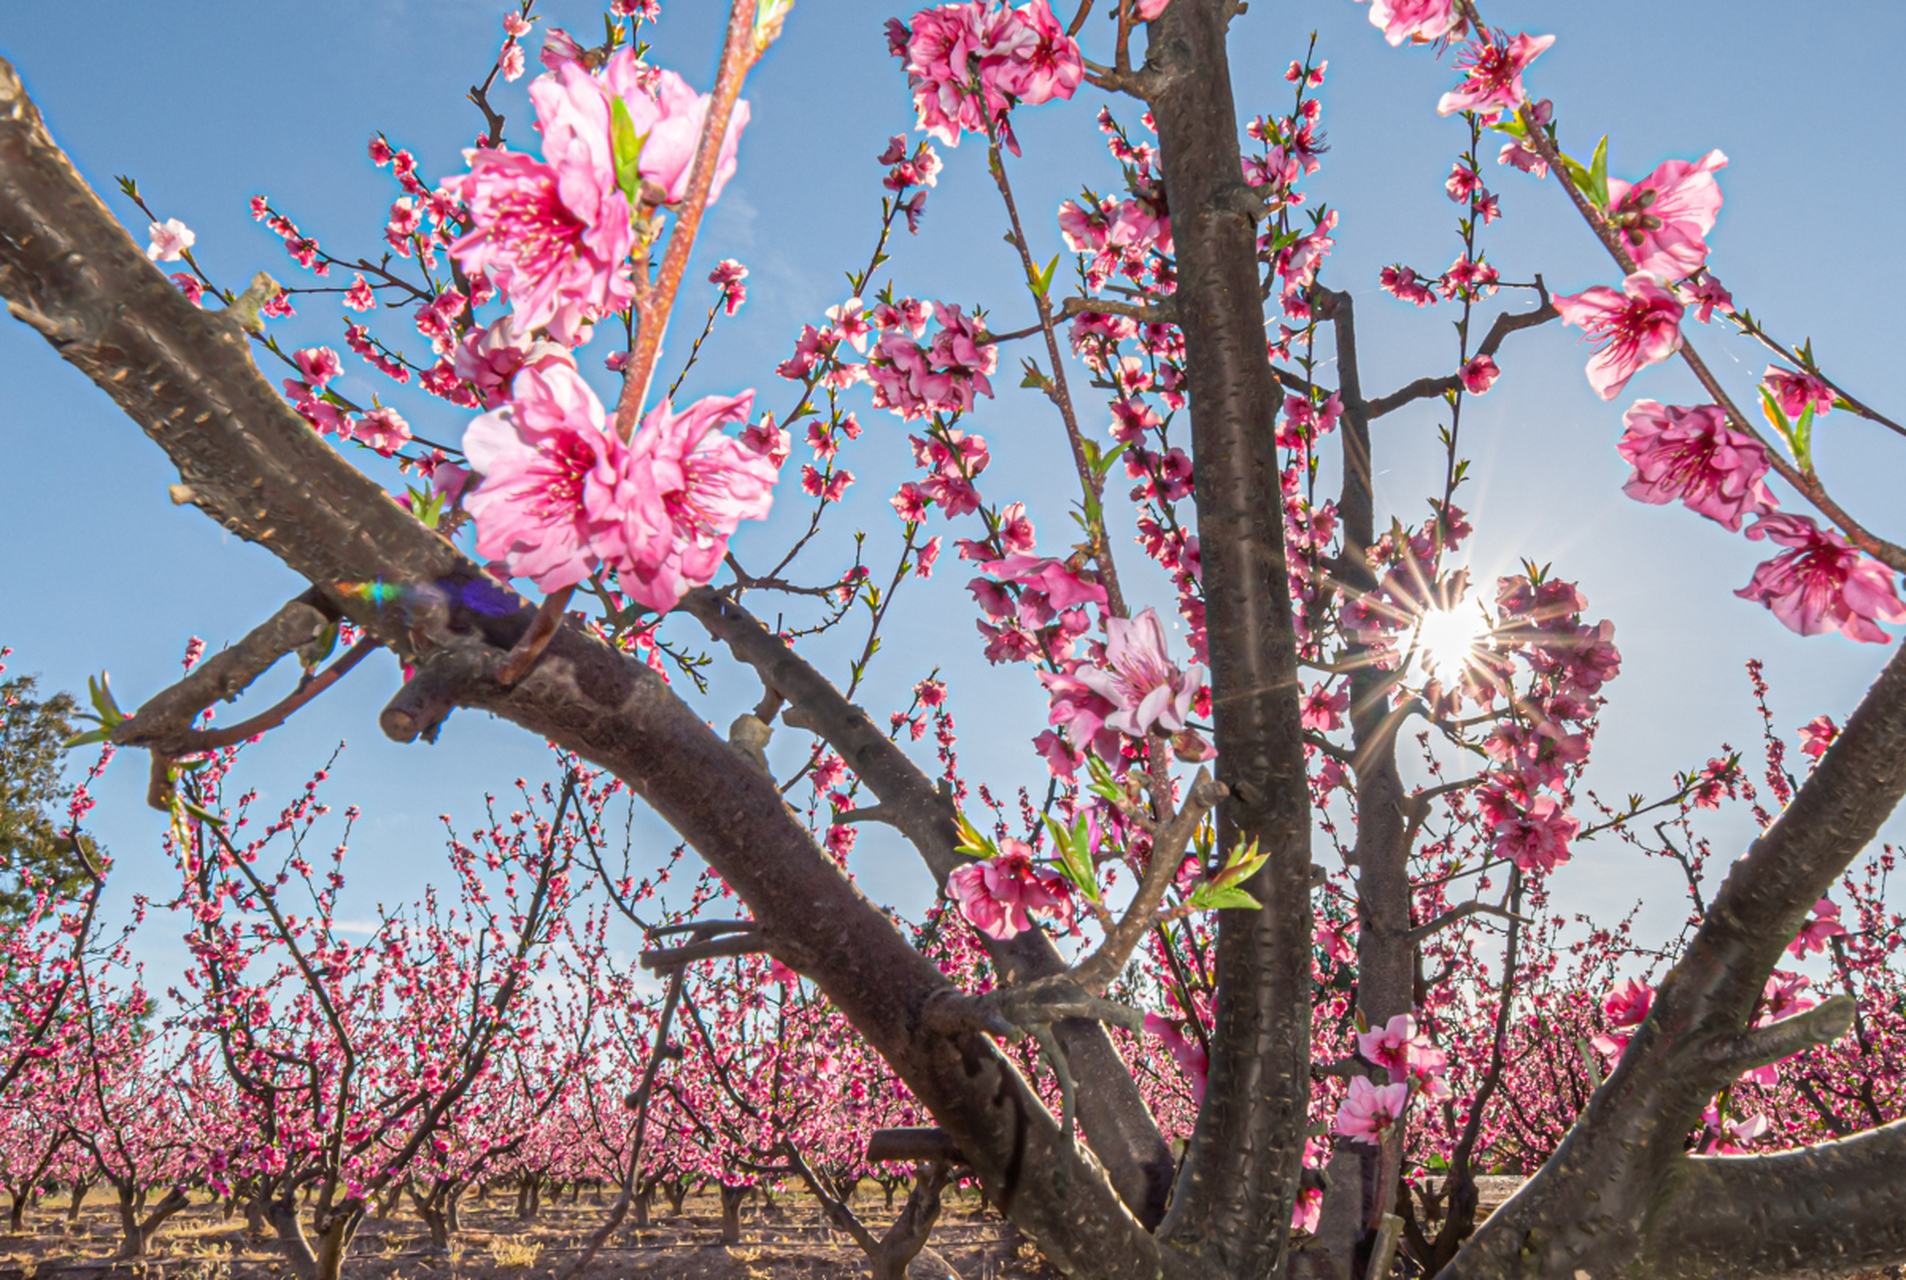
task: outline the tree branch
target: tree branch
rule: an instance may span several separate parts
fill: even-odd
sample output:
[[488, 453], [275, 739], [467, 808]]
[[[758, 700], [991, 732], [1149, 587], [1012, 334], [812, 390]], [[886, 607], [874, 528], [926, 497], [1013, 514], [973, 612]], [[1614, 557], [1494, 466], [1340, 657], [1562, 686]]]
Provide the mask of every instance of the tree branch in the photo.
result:
[[[989, 1193], [1060, 1267], [1111, 1278], [1187, 1275], [1193, 1261], [1159, 1245], [1101, 1174], [1060, 1142], [1059, 1126], [1007, 1058], [983, 1035], [929, 1035], [920, 1022], [929, 997], [951, 985], [853, 885], [784, 805], [772, 781], [738, 755], [652, 671], [568, 622], [558, 629], [540, 663], [507, 690], [487, 677], [527, 624], [529, 609], [495, 620], [450, 604], [341, 602], [343, 612], [402, 655], [453, 656], [458, 670], [437, 669], [432, 703], [411, 710], [463, 705], [489, 711], [614, 772], [684, 836], [753, 909], [776, 956], [813, 979], [960, 1144]], [[0, 61], [0, 295], [55, 321], [57, 350], [111, 396], [172, 458], [201, 505], [238, 537], [261, 544], [313, 583], [476, 581], [483, 571], [397, 504], [308, 427], [257, 371], [242, 335], [187, 301], [116, 223], [47, 135], [12, 66]], [[395, 723], [397, 701], [384, 721], [400, 732], [431, 717]]]

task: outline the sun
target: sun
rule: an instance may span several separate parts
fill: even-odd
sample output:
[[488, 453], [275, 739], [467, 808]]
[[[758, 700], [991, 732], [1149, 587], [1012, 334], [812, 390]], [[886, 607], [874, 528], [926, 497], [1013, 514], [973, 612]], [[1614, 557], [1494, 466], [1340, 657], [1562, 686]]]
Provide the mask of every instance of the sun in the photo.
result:
[[1472, 656], [1485, 631], [1486, 623], [1480, 610], [1451, 610], [1432, 608], [1423, 612], [1419, 620], [1415, 640], [1418, 664], [1428, 673], [1450, 677], [1460, 672]]

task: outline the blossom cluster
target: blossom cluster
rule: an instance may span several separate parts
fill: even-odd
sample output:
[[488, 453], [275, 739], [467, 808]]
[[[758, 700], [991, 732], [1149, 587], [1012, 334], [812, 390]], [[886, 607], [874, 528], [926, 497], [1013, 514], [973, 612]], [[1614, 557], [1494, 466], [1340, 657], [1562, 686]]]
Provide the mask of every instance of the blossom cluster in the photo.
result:
[[1084, 65], [1078, 46], [1044, 0], [1032, 0], [1016, 9], [982, 0], [968, 0], [915, 13], [910, 26], [892, 18], [886, 27], [890, 53], [903, 60], [918, 114], [918, 127], [950, 146], [957, 146], [962, 133], [975, 133], [1002, 140], [1016, 155], [1020, 151], [1007, 118], [1013, 107], [1070, 98], [1084, 79]]

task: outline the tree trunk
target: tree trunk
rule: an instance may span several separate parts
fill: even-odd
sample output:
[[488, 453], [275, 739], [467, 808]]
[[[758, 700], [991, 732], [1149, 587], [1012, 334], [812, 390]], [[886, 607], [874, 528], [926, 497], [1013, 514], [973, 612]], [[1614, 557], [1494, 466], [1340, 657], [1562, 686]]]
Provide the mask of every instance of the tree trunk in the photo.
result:
[[1238, 154], [1236, 106], [1226, 45], [1233, 0], [1174, 0], [1147, 29], [1146, 93], [1155, 122], [1176, 259], [1178, 319], [1183, 338], [1206, 615], [1217, 775], [1232, 794], [1216, 811], [1219, 851], [1253, 840], [1269, 858], [1242, 887], [1266, 907], [1219, 911], [1214, 966], [1218, 982], [1206, 1093], [1156, 1242], [1158, 1258], [1194, 1253], [1205, 1267], [1246, 1277], [1282, 1275], [1308, 1123], [1312, 966], [1311, 813], [1275, 434], [1283, 396], [1266, 355], [1255, 220], [1264, 209], [1244, 182]]
[[146, 1193], [142, 1190], [135, 1191], [129, 1182], [118, 1185], [122, 1240], [117, 1259], [133, 1259], [145, 1256], [158, 1231], [169, 1218], [190, 1206], [190, 1197], [183, 1187], [176, 1186], [142, 1219], [138, 1216], [145, 1209]]
[[410, 1179], [406, 1178], [396, 1182], [378, 1203], [374, 1216], [380, 1221], [388, 1220], [398, 1207], [406, 1190], [411, 1185]]
[[266, 1216], [276, 1233], [287, 1260], [298, 1280], [342, 1280], [343, 1265], [363, 1209], [346, 1213], [332, 1212], [315, 1233], [315, 1240], [305, 1232], [296, 1199], [289, 1193], [270, 1202], [265, 1209]]
[[671, 1216], [679, 1217], [682, 1213], [684, 1204], [690, 1190], [690, 1183], [686, 1178], [663, 1183], [665, 1193], [669, 1201]]
[[648, 1229], [651, 1224], [651, 1209], [655, 1186], [653, 1182], [645, 1180], [638, 1185], [633, 1200], [634, 1221], [633, 1226], [637, 1229]]
[[436, 1189], [427, 1197], [419, 1194], [414, 1185], [410, 1190], [411, 1199], [419, 1217], [426, 1225], [430, 1234], [429, 1251], [434, 1254], [447, 1254], [449, 1250], [450, 1226]]
[[12, 1234], [18, 1235], [24, 1232], [30, 1193], [27, 1188], [11, 1189], [11, 1203], [9, 1217], [9, 1229]]
[[751, 1188], [745, 1184], [733, 1186], [723, 1183], [720, 1187], [721, 1227], [720, 1242], [725, 1245], [739, 1244], [741, 1238], [741, 1207]]
[[72, 1185], [66, 1215], [66, 1222], [69, 1233], [77, 1231], [80, 1227], [81, 1209], [93, 1183], [87, 1179], [76, 1179]]
[[247, 1221], [247, 1230], [252, 1236], [261, 1237], [272, 1234], [274, 1228], [264, 1202], [257, 1196], [249, 1196], [244, 1199], [244, 1208]]

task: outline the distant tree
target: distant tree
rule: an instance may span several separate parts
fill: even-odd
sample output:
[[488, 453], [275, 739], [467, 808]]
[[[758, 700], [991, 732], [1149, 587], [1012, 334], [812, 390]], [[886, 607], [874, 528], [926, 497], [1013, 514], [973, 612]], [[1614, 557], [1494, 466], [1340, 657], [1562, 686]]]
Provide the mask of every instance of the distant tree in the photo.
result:
[[40, 699], [37, 676], [20, 676], [0, 681], [0, 924], [17, 924], [32, 906], [39, 884], [51, 879], [55, 893], [75, 891], [84, 876], [84, 868], [61, 819], [74, 789], [62, 777], [66, 741], [76, 732], [71, 720], [79, 706], [65, 691]]

